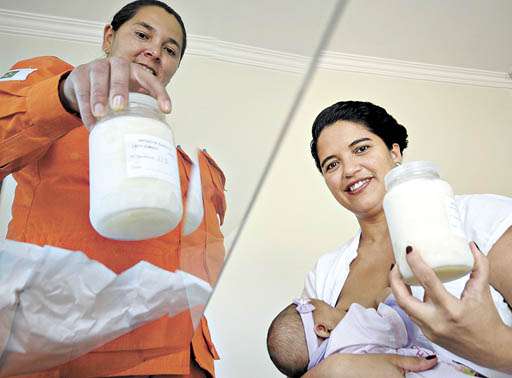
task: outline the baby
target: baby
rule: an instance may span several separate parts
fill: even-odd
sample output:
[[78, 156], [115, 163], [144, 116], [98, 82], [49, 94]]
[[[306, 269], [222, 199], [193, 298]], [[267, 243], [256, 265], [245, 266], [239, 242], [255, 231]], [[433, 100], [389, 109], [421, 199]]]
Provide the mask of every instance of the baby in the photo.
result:
[[[434, 354], [434, 349], [431, 343], [424, 337], [419, 329], [396, 303], [388, 288], [385, 298], [376, 308], [366, 308], [354, 302], [347, 311], [331, 306], [321, 300], [302, 298], [282, 310], [273, 321], [268, 331], [267, 342], [268, 351], [274, 364], [281, 372], [289, 377], [300, 377], [330, 355], [336, 353], [364, 354], [369, 353], [387, 353], [411, 356], [426, 357]], [[461, 371], [466, 369], [439, 358], [436, 367], [427, 371], [415, 373], [407, 373], [407, 377], [468, 377]]]

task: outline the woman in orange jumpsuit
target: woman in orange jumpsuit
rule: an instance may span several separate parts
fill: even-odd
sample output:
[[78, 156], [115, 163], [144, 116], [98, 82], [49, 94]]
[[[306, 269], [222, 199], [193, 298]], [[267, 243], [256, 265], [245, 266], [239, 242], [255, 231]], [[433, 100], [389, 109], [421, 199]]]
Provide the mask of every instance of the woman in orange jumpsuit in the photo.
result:
[[[114, 241], [102, 237], [94, 231], [89, 221], [88, 132], [108, 108], [120, 109], [126, 106], [129, 90], [145, 93], [156, 98], [162, 111], [169, 113], [172, 106], [165, 88], [178, 68], [186, 46], [186, 32], [180, 16], [166, 4], [153, 0], [139, 0], [124, 6], [104, 29], [103, 48], [107, 57], [74, 67], [55, 57], [40, 57], [18, 62], [0, 82], [0, 179], [13, 172], [17, 185], [12, 211], [13, 217], [8, 229], [7, 239], [82, 251], [118, 274], [142, 260], [171, 271], [180, 267], [213, 284], [218, 276], [224, 257], [223, 237], [219, 229], [225, 213], [224, 174], [204, 150], [199, 155], [205, 217], [199, 228], [187, 237], [181, 235], [181, 225], [164, 236], [144, 241]], [[214, 376], [213, 360], [218, 357], [209, 335], [206, 319], [202, 319], [195, 334], [188, 311], [171, 318], [166, 317], [139, 328], [71, 362], [30, 377], [83, 377], [138, 376], [203, 377]], [[186, 194], [192, 161], [178, 148], [181, 188]]]

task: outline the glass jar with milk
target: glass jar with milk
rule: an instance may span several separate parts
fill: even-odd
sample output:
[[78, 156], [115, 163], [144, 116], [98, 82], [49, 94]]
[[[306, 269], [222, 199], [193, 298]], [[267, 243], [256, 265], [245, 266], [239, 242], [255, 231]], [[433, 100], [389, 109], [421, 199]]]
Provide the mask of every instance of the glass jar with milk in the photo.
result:
[[425, 161], [415, 161], [393, 168], [385, 177], [385, 183], [387, 192], [384, 198], [383, 205], [391, 239], [396, 262], [405, 282], [412, 285], [418, 284], [406, 260], [406, 247], [411, 246], [420, 253], [423, 259], [435, 272], [442, 282], [447, 282], [456, 279], [468, 273], [473, 268], [473, 258], [462, 225], [451, 186], [445, 181], [440, 178], [438, 170], [435, 164]]
[[89, 139], [90, 189], [90, 221], [95, 230], [104, 237], [119, 240], [141, 240], [160, 236], [175, 228], [181, 220], [183, 210], [176, 149], [172, 131], [158, 107], [157, 101], [150, 96], [138, 93], [129, 93], [129, 105], [122, 111], [111, 111], [99, 121], [90, 132]]

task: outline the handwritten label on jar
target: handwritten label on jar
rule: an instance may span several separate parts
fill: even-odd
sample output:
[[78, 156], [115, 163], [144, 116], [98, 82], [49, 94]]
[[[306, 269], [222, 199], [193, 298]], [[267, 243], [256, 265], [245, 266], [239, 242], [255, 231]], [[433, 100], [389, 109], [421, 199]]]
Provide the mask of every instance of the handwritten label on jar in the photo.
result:
[[446, 205], [448, 217], [448, 221], [450, 228], [454, 235], [456, 235], [464, 239], [467, 239], [463, 228], [462, 223], [459, 212], [454, 199], [451, 197], [446, 197]]
[[144, 177], [157, 178], [171, 183], [175, 182], [177, 176], [177, 172], [173, 172], [171, 163], [176, 160], [176, 150], [172, 145], [162, 138], [141, 134], [127, 134], [125, 137], [127, 177], [133, 178], [138, 177]]

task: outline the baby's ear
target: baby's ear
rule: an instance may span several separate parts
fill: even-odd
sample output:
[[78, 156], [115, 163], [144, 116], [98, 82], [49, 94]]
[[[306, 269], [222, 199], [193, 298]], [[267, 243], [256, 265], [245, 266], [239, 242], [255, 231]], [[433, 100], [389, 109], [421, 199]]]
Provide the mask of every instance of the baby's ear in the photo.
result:
[[314, 329], [317, 336], [324, 339], [329, 337], [330, 335], [330, 331], [328, 327], [324, 324], [322, 323], [318, 323], [320, 324], [315, 324], [315, 328]]

